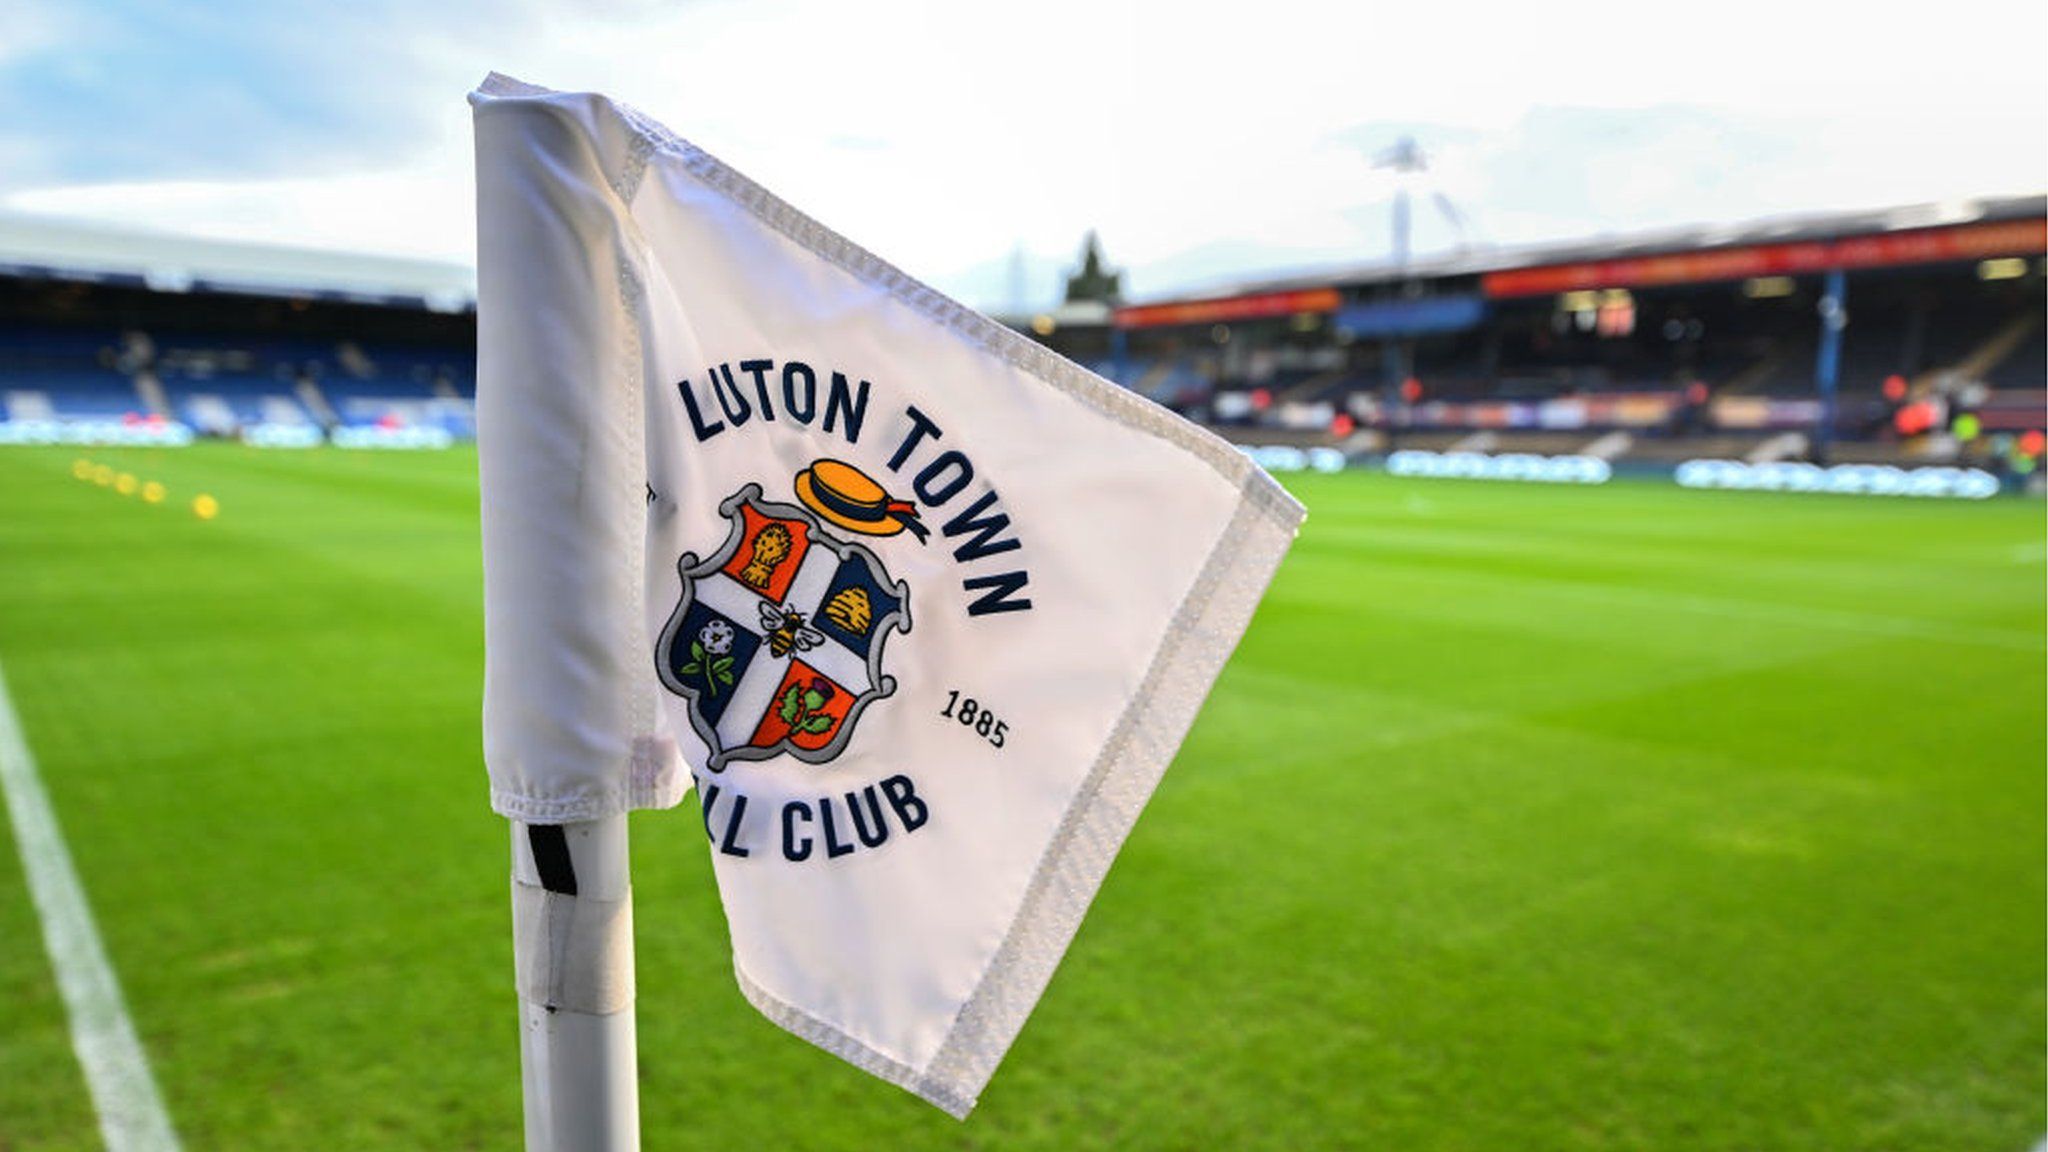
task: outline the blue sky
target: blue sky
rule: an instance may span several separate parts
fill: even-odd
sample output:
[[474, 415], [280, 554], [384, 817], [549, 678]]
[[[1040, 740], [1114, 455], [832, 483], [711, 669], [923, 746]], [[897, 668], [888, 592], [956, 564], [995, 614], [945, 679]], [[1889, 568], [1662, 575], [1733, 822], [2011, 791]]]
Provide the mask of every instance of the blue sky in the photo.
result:
[[[1433, 171], [1415, 185], [1418, 248], [1523, 243], [1671, 225], [2048, 189], [2048, 4], [1962, 0], [1931, 9], [1733, 1], [1707, 5], [1356, 4], [1277, 0], [1242, 6], [1067, 0], [999, 7], [915, 0], [712, 2], [177, 3], [10, 0], [0, 8], [0, 207], [225, 237], [470, 261], [473, 247], [465, 91], [492, 68], [557, 88], [597, 88], [637, 105], [882, 255], [980, 306], [1041, 302], [1091, 226], [1139, 296], [1295, 266], [1385, 257], [1394, 177], [1371, 166], [1372, 153], [1408, 133], [1433, 154]], [[1463, 237], [1426, 205], [1440, 191], [1471, 223]]]

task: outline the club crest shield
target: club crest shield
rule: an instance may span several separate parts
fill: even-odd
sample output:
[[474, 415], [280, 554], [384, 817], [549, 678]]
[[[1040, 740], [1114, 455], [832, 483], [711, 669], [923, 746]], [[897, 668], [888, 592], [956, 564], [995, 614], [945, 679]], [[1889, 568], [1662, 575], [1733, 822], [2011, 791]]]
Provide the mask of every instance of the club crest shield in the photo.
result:
[[731, 762], [765, 760], [785, 753], [808, 764], [826, 764], [844, 751], [865, 708], [895, 691], [896, 681], [884, 672], [884, 650], [890, 634], [910, 631], [909, 588], [893, 578], [872, 551], [834, 536], [809, 507], [764, 501], [760, 484], [748, 483], [718, 506], [728, 523], [727, 539], [707, 558], [685, 552], [678, 561], [682, 594], [657, 644], [656, 663], [662, 684], [687, 702], [691, 726], [712, 750], [707, 768], [719, 773]]

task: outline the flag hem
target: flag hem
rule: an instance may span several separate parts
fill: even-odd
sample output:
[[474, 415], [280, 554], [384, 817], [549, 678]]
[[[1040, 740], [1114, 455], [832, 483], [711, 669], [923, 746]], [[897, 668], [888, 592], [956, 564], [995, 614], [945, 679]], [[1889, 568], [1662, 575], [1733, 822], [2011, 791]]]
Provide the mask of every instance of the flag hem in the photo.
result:
[[866, 1073], [905, 1089], [955, 1118], [965, 1120], [976, 1104], [975, 1094], [954, 1092], [949, 1086], [930, 1084], [915, 1068], [881, 1052], [827, 1022], [786, 1001], [753, 979], [734, 958], [734, 973], [743, 997], [770, 1023]]
[[689, 775], [675, 771], [680, 755], [672, 739], [644, 737], [635, 740], [627, 771], [627, 783], [625, 789], [612, 789], [595, 795], [570, 798], [536, 798], [494, 786], [489, 793], [494, 813], [528, 824], [552, 825], [599, 819], [636, 810], [674, 808], [689, 788]]

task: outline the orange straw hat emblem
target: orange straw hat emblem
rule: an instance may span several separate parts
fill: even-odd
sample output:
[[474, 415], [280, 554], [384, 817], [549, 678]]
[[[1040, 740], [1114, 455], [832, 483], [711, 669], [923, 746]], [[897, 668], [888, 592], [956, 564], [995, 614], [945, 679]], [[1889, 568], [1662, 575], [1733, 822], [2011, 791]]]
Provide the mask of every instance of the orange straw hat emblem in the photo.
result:
[[912, 502], [894, 499], [880, 484], [859, 469], [842, 461], [825, 457], [795, 474], [794, 488], [799, 501], [830, 523], [863, 535], [890, 536], [909, 530], [921, 543], [930, 535]]

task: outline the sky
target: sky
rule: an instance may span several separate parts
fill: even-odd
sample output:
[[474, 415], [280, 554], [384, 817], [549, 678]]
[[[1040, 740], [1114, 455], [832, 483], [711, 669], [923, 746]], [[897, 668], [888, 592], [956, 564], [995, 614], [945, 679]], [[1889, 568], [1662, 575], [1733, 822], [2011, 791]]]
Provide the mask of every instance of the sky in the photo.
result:
[[[1509, 246], [1671, 226], [2048, 191], [2048, 3], [1956, 0], [1936, 6], [1730, 0], [1714, 4], [1363, 2], [1156, 3], [1050, 0], [1028, 4], [698, 0], [373, 0], [321, 5], [249, 0], [5, 0], [0, 5], [0, 209], [217, 237], [474, 263], [468, 92], [491, 69], [556, 89], [597, 90], [634, 105], [864, 246], [975, 306], [1003, 309], [1049, 303], [1090, 228], [1137, 299], [1320, 265], [1387, 259], [1397, 181], [1413, 195], [1417, 252]], [[1431, 157], [1428, 172], [1399, 177], [1371, 160], [1406, 135]]]

